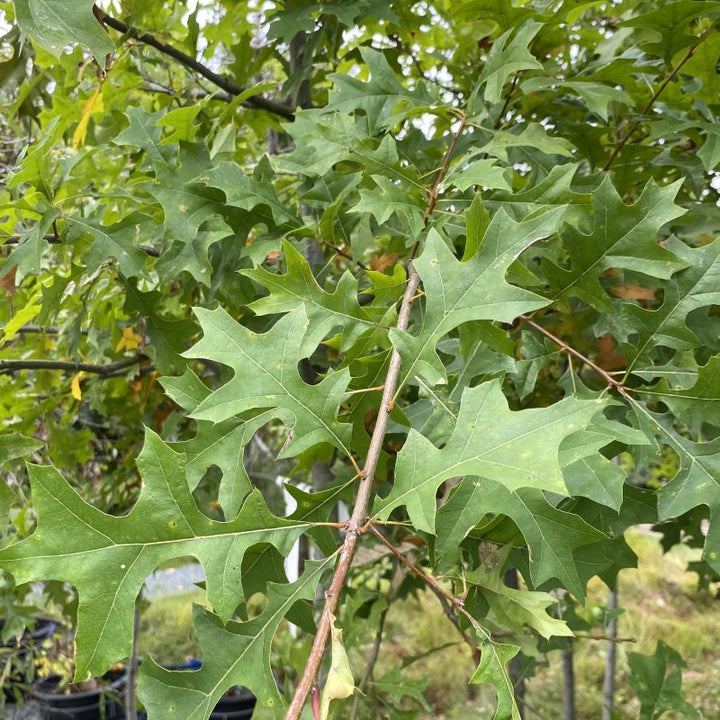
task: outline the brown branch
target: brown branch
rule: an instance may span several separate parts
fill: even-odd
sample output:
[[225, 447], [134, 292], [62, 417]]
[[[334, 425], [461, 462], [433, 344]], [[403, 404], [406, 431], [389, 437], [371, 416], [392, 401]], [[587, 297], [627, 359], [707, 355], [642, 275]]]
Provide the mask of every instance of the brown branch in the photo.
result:
[[439, 597], [443, 598], [450, 603], [454, 610], [465, 616], [470, 622], [473, 627], [483, 636], [489, 639], [489, 635], [488, 631], [481, 627], [477, 620], [465, 609], [463, 599], [456, 596], [446, 590], [432, 577], [426, 574], [407, 558], [370, 523], [367, 528], [377, 538], [414, 574], [418, 577]]
[[110, 377], [142, 362], [147, 359], [145, 355], [139, 355], [132, 358], [128, 358], [108, 364], [92, 364], [81, 362], [27, 359], [23, 360], [8, 359], [0, 360], [0, 374], [7, 374], [25, 370], [59, 370], [67, 372], [83, 372], [95, 374], [105, 377]]
[[544, 335], [556, 344], [565, 352], [576, 357], [593, 369], [596, 373], [604, 379], [609, 387], [613, 387], [625, 396], [628, 389], [619, 381], [614, 378], [607, 372], [584, 355], [570, 346], [552, 333], [535, 322], [527, 315], [522, 315], [518, 318]]
[[693, 56], [700, 45], [705, 39], [714, 27], [714, 23], [711, 23], [699, 37], [697, 43], [689, 48], [683, 57], [678, 63], [663, 79], [652, 95], [650, 99], [640, 115], [625, 134], [621, 137], [607, 161], [603, 167], [603, 171], [608, 171], [622, 149], [637, 130], [643, 122], [644, 118], [651, 109], [661, 94], [669, 84], [677, 75], [682, 68]]
[[[192, 70], [211, 82], [216, 86], [233, 96], [237, 96], [245, 92], [246, 88], [215, 72], [185, 53], [153, 36], [110, 16], [96, 8], [96, 14], [102, 23], [142, 43], [152, 47], [175, 60], [188, 69]], [[290, 120], [294, 118], [293, 110], [281, 103], [259, 96], [250, 96], [242, 104], [247, 107], [254, 109], [261, 109]]]
[[[335, 571], [326, 595], [326, 601], [306, 666], [286, 715], [286, 720], [299, 720], [308, 695], [315, 684], [328, 639], [332, 617], [335, 613], [367, 515], [375, 473], [380, 456], [391, 409], [391, 402], [397, 386], [401, 367], [401, 359], [397, 350], [393, 349], [387, 374], [379, 412], [371, 439], [351, 518], [348, 522], [345, 537]], [[403, 330], [408, 326], [411, 303], [419, 283], [419, 277], [410, 264], [408, 282], [402, 301], [398, 318], [397, 327]]]

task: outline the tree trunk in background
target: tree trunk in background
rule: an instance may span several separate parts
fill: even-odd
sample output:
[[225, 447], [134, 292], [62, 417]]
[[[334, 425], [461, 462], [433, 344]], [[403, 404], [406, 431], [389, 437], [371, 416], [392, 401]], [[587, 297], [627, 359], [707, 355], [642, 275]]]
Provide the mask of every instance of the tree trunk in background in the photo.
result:
[[[611, 720], [614, 706], [615, 673], [617, 654], [617, 644], [609, 641], [608, 646], [603, 688], [603, 699], [602, 720]], [[615, 588], [610, 590], [608, 601], [608, 610], [613, 611], [617, 609], [618, 595], [617, 583]], [[618, 626], [617, 617], [613, 615], [608, 625], [607, 634], [613, 638], [617, 637]]]
[[565, 720], [576, 720], [575, 701], [574, 655], [572, 639], [568, 639], [568, 648], [562, 651], [564, 690], [563, 694], [564, 716]]
[[[516, 656], [510, 660], [508, 667], [508, 674], [514, 688], [514, 694], [518, 707], [521, 720], [525, 720], [525, 707], [524, 702], [526, 689], [526, 685], [521, 660]], [[514, 589], [519, 589], [519, 580], [517, 570], [513, 568], [506, 571], [504, 577], [504, 581], [507, 586]]]

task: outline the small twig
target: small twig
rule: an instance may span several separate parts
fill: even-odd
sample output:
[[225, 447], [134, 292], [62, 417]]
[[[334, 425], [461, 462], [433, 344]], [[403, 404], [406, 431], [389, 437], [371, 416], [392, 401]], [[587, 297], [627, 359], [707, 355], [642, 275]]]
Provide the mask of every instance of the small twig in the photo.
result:
[[369, 527], [370, 532], [382, 542], [390, 551], [394, 555], [412, 572], [424, 582], [438, 597], [442, 597], [450, 603], [455, 611], [463, 615], [469, 620], [471, 625], [480, 635], [486, 639], [490, 639], [488, 631], [484, 629], [472, 615], [465, 609], [463, 600], [449, 592], [440, 586], [435, 579], [426, 574], [407, 558], [371, 524]]
[[[437, 176], [433, 185], [428, 192], [428, 201], [423, 216], [423, 224], [427, 225], [434, 210], [437, 203], [440, 187], [447, 173], [451, 159], [460, 136], [467, 123], [467, 116], [461, 115], [458, 127], [453, 134], [446, 152], [440, 166], [437, 170]], [[414, 258], [418, 248], [419, 240], [412, 247], [410, 255], [410, 261]]]
[[493, 129], [499, 129], [502, 123], [502, 120], [508, 108], [510, 102], [517, 88], [519, 77], [519, 72], [514, 75], [511, 85], [507, 94], [502, 108], [493, 125]]
[[[215, 72], [185, 53], [153, 36], [108, 15], [97, 8], [96, 13], [102, 23], [122, 33], [127, 36], [156, 49], [177, 61], [182, 65], [194, 71], [231, 95], [237, 96], [243, 93], [246, 88]], [[289, 120], [294, 118], [293, 110], [281, 103], [256, 95], [247, 98], [242, 104], [247, 107], [264, 110]]]
[[[44, 326], [32, 324], [23, 325], [17, 332], [19, 334], [39, 334], [56, 335], [61, 333], [61, 328], [54, 326]], [[89, 332], [86, 328], [80, 331], [82, 335], [87, 335]]]
[[605, 641], [613, 643], [637, 643], [637, 639], [634, 637], [620, 637], [603, 634], [590, 634], [576, 633], [574, 636], [575, 639], [584, 639], [596, 641]]
[[586, 364], [591, 368], [607, 382], [608, 387], [613, 387], [618, 390], [621, 394], [625, 395], [627, 391], [626, 387], [607, 372], [584, 355], [570, 346], [552, 333], [535, 322], [529, 316], [521, 315], [518, 318], [544, 335], [556, 344], [565, 352], [576, 357]]
[[357, 260], [340, 247], [337, 246], [319, 237], [315, 239], [321, 244], [333, 250], [333, 252], [355, 264], [363, 270], [367, 271], [369, 269], [367, 265], [361, 261]]
[[[326, 592], [326, 600], [306, 667], [298, 683], [295, 694], [286, 714], [286, 720], [299, 720], [308, 695], [315, 684], [327, 643], [331, 625], [352, 561], [363, 526], [366, 521], [368, 508], [372, 493], [376, 470], [385, 436], [391, 408], [390, 403], [398, 383], [401, 365], [401, 359], [397, 350], [393, 348], [379, 412], [364, 465], [352, 514], [347, 524], [346, 534], [329, 588]], [[419, 282], [419, 277], [410, 264], [408, 282], [402, 301], [398, 317], [397, 328], [406, 329], [409, 321], [411, 303]]]
[[0, 374], [6, 374], [26, 370], [38, 370], [42, 369], [57, 370], [68, 372], [83, 372], [96, 374], [107, 378], [121, 370], [125, 370], [146, 360], [146, 356], [139, 355], [132, 358], [127, 358], [116, 362], [103, 365], [69, 361], [37, 360], [30, 359], [26, 360], [18, 360], [10, 359], [0, 360]]
[[608, 171], [624, 146], [641, 125], [646, 115], [650, 111], [660, 95], [679, 72], [684, 65], [692, 58], [700, 45], [705, 39], [714, 27], [714, 22], [703, 31], [699, 37], [697, 43], [689, 48], [683, 57], [673, 69], [665, 76], [641, 113], [625, 134], [621, 137], [607, 161], [603, 167], [603, 171]]

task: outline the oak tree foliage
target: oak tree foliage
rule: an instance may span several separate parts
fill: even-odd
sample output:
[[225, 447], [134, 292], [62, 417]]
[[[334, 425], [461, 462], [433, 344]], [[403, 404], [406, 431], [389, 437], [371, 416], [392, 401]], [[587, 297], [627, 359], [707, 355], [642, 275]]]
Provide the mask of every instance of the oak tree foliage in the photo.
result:
[[[578, 629], [556, 610], [563, 591], [581, 603], [592, 576], [611, 582], [636, 560], [622, 533], [638, 522], [689, 534], [709, 575], [720, 573], [720, 254], [718, 201], [720, 152], [720, 3], [704, 0], [583, 2], [576, 0], [290, 1], [283, 3], [16, 0], [2, 3], [0, 237], [3, 241], [0, 372], [0, 459], [16, 481], [0, 487], [4, 606], [16, 613], [24, 582], [70, 583], [77, 595], [76, 676], [98, 675], [131, 654], [133, 609], [145, 578], [163, 563], [190, 556], [205, 570], [208, 606], [193, 613], [204, 664], [196, 674], [166, 670], [149, 657], [140, 668], [139, 697], [152, 719], [204, 720], [227, 688], [244, 684], [280, 716], [296, 717], [319, 668], [284, 677], [280, 691], [271, 663], [272, 638], [292, 621], [325, 659], [323, 713], [346, 717], [363, 670], [349, 667], [343, 644], [360, 643], [357, 623], [375, 624], [389, 598], [433, 586], [478, 663], [465, 669], [470, 682], [495, 686], [497, 719], [519, 717], [506, 665], [519, 651]], [[654, 658], [632, 655], [633, 683], [647, 718], [671, 709], [695, 716], [680, 696], [679, 656], [663, 644]], [[426, 700], [397, 670], [364, 689], [361, 705], [420, 710]], [[314, 557], [289, 581], [282, 561], [303, 535]], [[672, 472], [657, 483], [648, 469], [670, 453]], [[262, 612], [249, 614], [247, 600], [258, 591], [267, 597]], [[284, 476], [296, 508], [285, 505], [274, 477]], [[523, 580], [516, 590], [502, 580], [514, 568]], [[341, 591], [323, 603], [334, 577]]]

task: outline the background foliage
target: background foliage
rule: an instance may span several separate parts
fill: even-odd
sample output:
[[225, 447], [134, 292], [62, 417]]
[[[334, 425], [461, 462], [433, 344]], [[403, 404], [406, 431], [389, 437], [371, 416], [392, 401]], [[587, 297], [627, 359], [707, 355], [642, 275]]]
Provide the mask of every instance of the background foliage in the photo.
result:
[[[232, 684], [246, 684], [264, 706], [282, 714], [297, 682], [300, 689], [287, 717], [297, 717], [318, 668], [284, 676], [281, 693], [271, 669], [271, 639], [288, 618], [307, 639], [324, 607], [312, 659], [318, 661], [331, 626], [334, 662], [320, 671], [329, 713], [410, 716], [424, 711], [423, 691], [396, 668], [372, 683], [374, 660], [348, 676], [340, 647], [359, 642], [358, 626], [376, 626], [379, 648], [387, 606], [429, 585], [475, 658], [469, 681], [495, 685], [498, 718], [519, 717], [513, 690], [520, 669], [570, 635], [588, 630], [576, 610], [594, 576], [613, 588], [618, 572], [637, 560], [623, 533], [634, 524], [656, 525], [668, 548], [678, 540], [705, 549], [695, 569], [710, 583], [720, 569], [717, 513], [720, 497], [719, 257], [716, 167], [720, 161], [717, 2], [702, 0], [604, 2], [479, 0], [458, 2], [106, 3], [18, 0], [0, 3], [5, 33], [2, 39], [2, 348], [0, 352], [0, 451], [8, 481], [0, 487], [6, 627], [20, 626], [28, 582], [39, 580], [76, 620], [76, 678], [100, 674], [132, 653], [133, 608], [146, 577], [160, 564], [193, 556], [206, 571], [208, 607], [193, 613], [204, 664], [193, 676], [164, 669], [149, 658], [141, 665], [139, 693], [152, 718], [204, 718]], [[662, 644], [654, 656], [629, 656], [642, 718], [658, 718], [668, 709], [698, 715], [680, 696], [679, 655]], [[282, 560], [299, 537], [307, 561], [289, 581]], [[286, 476], [293, 509], [274, 480]], [[248, 601], [259, 592], [267, 597], [259, 610]], [[337, 515], [340, 501], [354, 514]], [[30, 456], [29, 480], [20, 462]]]

